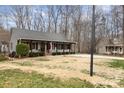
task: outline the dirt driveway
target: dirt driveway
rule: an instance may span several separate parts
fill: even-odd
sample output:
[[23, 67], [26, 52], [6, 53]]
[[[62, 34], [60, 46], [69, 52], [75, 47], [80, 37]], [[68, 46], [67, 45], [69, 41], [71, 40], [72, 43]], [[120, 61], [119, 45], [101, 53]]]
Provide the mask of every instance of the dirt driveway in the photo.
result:
[[79, 78], [83, 80], [86, 80], [94, 84], [97, 84], [110, 85], [114, 87], [120, 87], [118, 84], [119, 80], [124, 78], [124, 70], [120, 69], [110, 68], [106, 62], [111, 62], [113, 58], [114, 59], [124, 59], [122, 58], [117, 57], [99, 56], [95, 56], [94, 63], [94, 74], [96, 74], [92, 77], [89, 76], [90, 59], [90, 55], [83, 54], [79, 55], [81, 54], [78, 55], [54, 56], [39, 57], [31, 58], [19, 59], [15, 59], [11, 61], [8, 61], [0, 63], [0, 69], [20, 69], [27, 72], [35, 71], [39, 73], [41, 73], [47, 75], [52, 75], [52, 76], [61, 78], [63, 80], [71, 78]]

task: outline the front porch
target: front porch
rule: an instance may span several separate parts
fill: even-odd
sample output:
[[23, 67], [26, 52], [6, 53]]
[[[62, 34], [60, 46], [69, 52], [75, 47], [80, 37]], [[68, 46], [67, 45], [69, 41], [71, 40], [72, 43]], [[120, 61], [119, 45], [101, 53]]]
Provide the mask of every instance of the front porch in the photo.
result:
[[43, 53], [43, 55], [48, 55], [60, 53], [64, 54], [65, 53], [70, 53], [74, 52], [75, 54], [75, 43], [66, 42], [62, 42], [48, 41], [34, 40], [21, 39], [16, 42], [20, 43], [24, 43], [28, 45], [30, 50], [29, 52], [38, 53]]
[[123, 46], [121, 45], [109, 45], [105, 46], [106, 50], [106, 54], [119, 55], [117, 54], [122, 55], [123, 53]]

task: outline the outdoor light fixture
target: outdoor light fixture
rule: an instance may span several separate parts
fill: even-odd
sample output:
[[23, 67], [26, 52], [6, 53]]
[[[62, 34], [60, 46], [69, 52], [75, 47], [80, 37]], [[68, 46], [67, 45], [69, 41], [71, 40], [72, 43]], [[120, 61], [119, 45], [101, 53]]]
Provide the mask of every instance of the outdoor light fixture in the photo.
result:
[[93, 56], [95, 45], [94, 47], [95, 43], [95, 5], [93, 5], [92, 8], [92, 28], [91, 41], [91, 56], [90, 69], [90, 76], [93, 76]]

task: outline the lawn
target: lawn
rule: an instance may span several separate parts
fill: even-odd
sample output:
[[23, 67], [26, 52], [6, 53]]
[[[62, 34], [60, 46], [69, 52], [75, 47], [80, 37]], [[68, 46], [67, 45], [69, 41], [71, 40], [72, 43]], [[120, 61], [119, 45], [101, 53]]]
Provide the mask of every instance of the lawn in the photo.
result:
[[124, 60], [114, 60], [111, 62], [109, 62], [110, 66], [111, 67], [124, 69]]
[[15, 59], [11, 60], [1, 61], [0, 68], [0, 87], [46, 87], [54, 87], [69, 88], [74, 87], [72, 88], [93, 87], [124, 87], [124, 70], [123, 68], [124, 64], [123, 60], [112, 59], [104, 56], [99, 57], [95, 57], [94, 62], [94, 73], [93, 77], [90, 77], [89, 72], [90, 63], [89, 56], [85, 55], [76, 55], [65, 55], [63, 56], [52, 56], [38, 57], [19, 59]]
[[0, 54], [0, 62], [7, 60], [8, 58], [3, 55]]
[[91, 87], [89, 88], [95, 87], [94, 85], [87, 81], [78, 79], [79, 78], [74, 78], [64, 81], [62, 81], [58, 78], [55, 79], [54, 77], [46, 76], [45, 76], [42, 74], [38, 74], [37, 72], [33, 72], [29, 73], [23, 72], [21, 70], [15, 69], [13, 70], [10, 69], [6, 70], [1, 70], [0, 73], [1, 74], [0, 77], [0, 83], [1, 81], [0, 85], [1, 89], [3, 87], [9, 87], [13, 88], [11, 87], [18, 88], [64, 88], [62, 87], [67, 88], [78, 88]]

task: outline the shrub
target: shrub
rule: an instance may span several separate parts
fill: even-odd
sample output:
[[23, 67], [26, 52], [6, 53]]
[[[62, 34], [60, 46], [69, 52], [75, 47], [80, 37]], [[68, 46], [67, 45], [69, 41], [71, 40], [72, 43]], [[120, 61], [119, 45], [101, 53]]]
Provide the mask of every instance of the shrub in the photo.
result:
[[29, 52], [29, 48], [27, 44], [26, 44], [20, 43], [22, 44], [17, 44], [16, 48], [16, 52], [18, 56], [27, 56]]
[[70, 52], [70, 54], [75, 54], [75, 52]]
[[39, 56], [44, 56], [44, 52], [39, 52]]
[[69, 52], [71, 53], [67, 52], [56, 52], [58, 53], [54, 52], [53, 51], [52, 55], [61, 55], [70, 54], [74, 54], [76, 52]]
[[30, 52], [29, 55], [29, 57], [34, 57], [43, 56], [45, 54], [41, 52]]
[[53, 52], [52, 55], [56, 55], [56, 52]]
[[34, 52], [30, 52], [29, 55], [29, 57], [35, 57], [39, 56], [39, 54]]
[[9, 57], [16, 57], [16, 52], [14, 50], [13, 52], [9, 54]]

